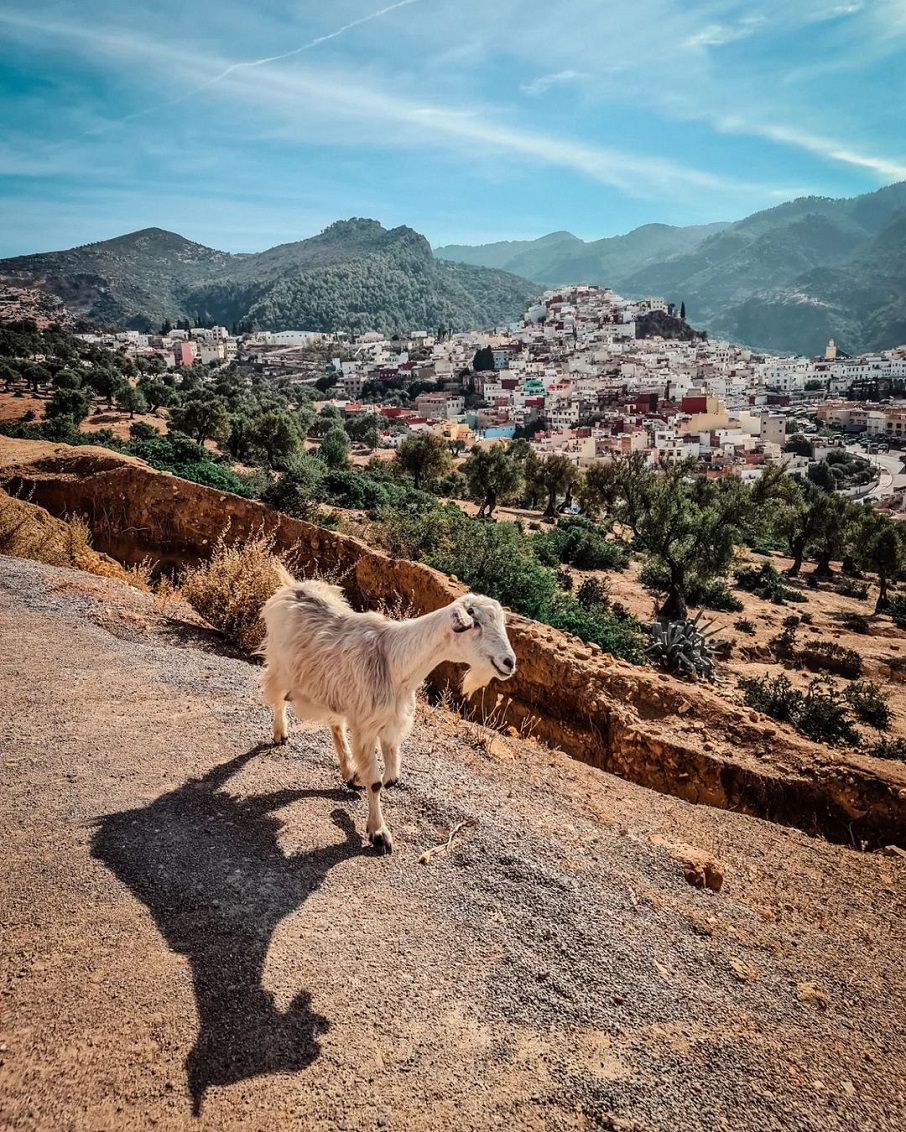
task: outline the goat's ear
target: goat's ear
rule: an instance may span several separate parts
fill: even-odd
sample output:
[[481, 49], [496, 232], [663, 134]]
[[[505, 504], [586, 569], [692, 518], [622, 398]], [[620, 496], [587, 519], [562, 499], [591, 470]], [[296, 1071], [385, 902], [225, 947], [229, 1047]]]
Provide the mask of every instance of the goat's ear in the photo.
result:
[[473, 619], [466, 608], [458, 602], [454, 602], [450, 607], [451, 614], [452, 628], [454, 632], [459, 633], [464, 632], [474, 627], [475, 623]]

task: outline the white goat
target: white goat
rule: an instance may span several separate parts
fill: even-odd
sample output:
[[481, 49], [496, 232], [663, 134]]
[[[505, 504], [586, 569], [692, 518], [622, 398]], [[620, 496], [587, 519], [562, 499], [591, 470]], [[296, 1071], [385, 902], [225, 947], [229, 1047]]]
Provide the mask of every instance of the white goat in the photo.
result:
[[[273, 742], [287, 742], [286, 703], [291, 702], [297, 717], [329, 725], [345, 781], [368, 788], [367, 837], [379, 853], [392, 851], [392, 836], [383, 819], [380, 797], [382, 785], [393, 785], [400, 773], [400, 746], [413, 728], [416, 690], [428, 674], [443, 661], [469, 665], [461, 687], [467, 696], [493, 679], [507, 680], [515, 672], [515, 656], [507, 638], [504, 611], [496, 600], [469, 593], [438, 611], [413, 619], [395, 622], [376, 612], [353, 612], [339, 587], [316, 581], [297, 582], [285, 575], [285, 583], [267, 602], [262, 613], [265, 623], [263, 698], [274, 711]], [[376, 747], [380, 744], [385, 774], [379, 774]]]

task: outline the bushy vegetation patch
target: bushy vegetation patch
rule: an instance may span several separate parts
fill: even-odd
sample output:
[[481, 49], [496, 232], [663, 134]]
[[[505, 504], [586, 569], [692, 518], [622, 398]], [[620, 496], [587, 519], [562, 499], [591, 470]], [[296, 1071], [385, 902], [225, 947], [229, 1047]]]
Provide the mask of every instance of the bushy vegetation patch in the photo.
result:
[[[730, 592], [723, 578], [703, 578], [693, 575], [688, 582], [686, 592], [687, 605], [698, 608], [706, 608], [722, 612], [741, 612], [744, 608], [743, 603]], [[649, 559], [643, 566], [640, 575], [640, 581], [645, 587], [655, 593], [665, 593], [669, 588], [669, 572], [664, 566]]]
[[222, 491], [230, 492], [248, 498], [254, 498], [258, 493], [255, 483], [239, 476], [225, 463], [213, 461], [206, 449], [186, 436], [175, 432], [166, 436], [161, 435], [147, 439], [133, 439], [124, 445], [117, 445], [118, 450], [140, 458], [158, 470], [167, 471], [184, 479]]
[[754, 635], [756, 631], [755, 625], [751, 620], [743, 618], [734, 622], [734, 628], [738, 631], [747, 635]]
[[902, 738], [889, 739], [885, 738], [880, 740], [875, 744], [868, 748], [868, 753], [873, 756], [878, 758], [900, 760], [906, 763], [906, 739]]
[[453, 504], [422, 511], [411, 509], [383, 511], [375, 532], [381, 542], [392, 554], [422, 561], [446, 573], [454, 575], [475, 590], [487, 594], [517, 612], [594, 643], [613, 654], [640, 664], [644, 660], [642, 627], [633, 618], [610, 609], [606, 600], [592, 600], [591, 590], [586, 590], [584, 603], [558, 585], [556, 572], [538, 560], [533, 549], [534, 536], [524, 532], [518, 524], [505, 522], [489, 523], [468, 518]]
[[903, 595], [889, 596], [883, 605], [883, 612], [887, 613], [898, 627], [902, 628], [906, 628], [906, 596]]
[[628, 549], [623, 542], [608, 537], [606, 527], [587, 519], [570, 517], [560, 519], [555, 529], [541, 532], [534, 536], [533, 549], [536, 556], [543, 565], [554, 567], [561, 562], [583, 570], [624, 569], [629, 559]]
[[254, 652], [263, 642], [264, 628], [261, 613], [264, 604], [280, 585], [279, 560], [275, 554], [273, 536], [260, 535], [228, 545], [222, 538], [217, 542], [210, 560], [186, 571], [181, 583], [182, 595], [211, 625], [218, 629], [231, 641], [247, 652]]
[[788, 602], [801, 603], [807, 601], [806, 597], [788, 585], [782, 575], [770, 563], [764, 562], [760, 567], [748, 566], [736, 572], [735, 583], [737, 587], [775, 604], [784, 604]]
[[868, 598], [869, 589], [868, 584], [849, 577], [844, 576], [837, 583], [835, 588], [837, 593], [843, 596], [859, 600], [864, 600]]
[[828, 679], [817, 678], [811, 681], [805, 693], [795, 690], [786, 674], [780, 674], [774, 677], [751, 678], [740, 681], [746, 705], [779, 721], [790, 723], [809, 739], [831, 745], [849, 744], [857, 745], [861, 740], [849, 713], [849, 702]]
[[796, 658], [806, 667], [814, 671], [823, 671], [854, 679], [862, 674], [862, 658], [858, 652], [827, 641], [809, 641], [796, 651]]
[[889, 727], [892, 719], [892, 713], [889, 706], [889, 698], [884, 692], [880, 684], [870, 681], [856, 681], [848, 686], [843, 693], [857, 719], [879, 730]]

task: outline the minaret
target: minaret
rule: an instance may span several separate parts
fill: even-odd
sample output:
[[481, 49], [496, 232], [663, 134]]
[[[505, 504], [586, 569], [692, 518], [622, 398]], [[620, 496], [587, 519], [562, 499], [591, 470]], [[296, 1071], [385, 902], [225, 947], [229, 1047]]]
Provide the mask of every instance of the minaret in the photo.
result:
[[825, 360], [831, 361], [836, 359], [837, 355], [837, 348], [834, 340], [832, 337], [828, 343], [825, 353]]

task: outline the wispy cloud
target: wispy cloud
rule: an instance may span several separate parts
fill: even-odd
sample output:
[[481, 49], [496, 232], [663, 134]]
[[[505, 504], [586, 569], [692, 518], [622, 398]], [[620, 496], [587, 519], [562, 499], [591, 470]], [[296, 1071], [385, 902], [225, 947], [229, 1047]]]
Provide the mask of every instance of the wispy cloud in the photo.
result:
[[[280, 112], [305, 127], [308, 107], [314, 103], [330, 107], [331, 113], [361, 124], [378, 121], [386, 126], [413, 131], [421, 144], [455, 146], [471, 152], [474, 144], [557, 167], [568, 168], [637, 197], [704, 188], [717, 191], [738, 191], [743, 183], [668, 159], [629, 152], [615, 147], [600, 146], [532, 129], [523, 129], [501, 121], [491, 109], [481, 106], [461, 110], [410, 99], [356, 81], [346, 75], [326, 73], [282, 73], [269, 76], [268, 84], [248, 83], [242, 75], [232, 76], [225, 91]], [[413, 139], [408, 134], [399, 136], [400, 145]]]
[[553, 87], [582, 81], [590, 77], [587, 73], [568, 69], [559, 72], [543, 75], [531, 82], [520, 86], [521, 93], [531, 96], [537, 96], [543, 94]]
[[796, 147], [828, 160], [867, 170], [886, 181], [906, 180], [906, 160], [862, 152], [836, 140], [789, 126], [756, 122], [750, 119], [728, 117], [716, 120], [718, 127], [728, 132], [756, 135], [775, 142]]
[[712, 23], [686, 38], [683, 42], [683, 46], [690, 49], [702, 49], [708, 47], [720, 47], [752, 36], [766, 23], [765, 18], [760, 16], [753, 16], [745, 18], [734, 25], [722, 23]]

